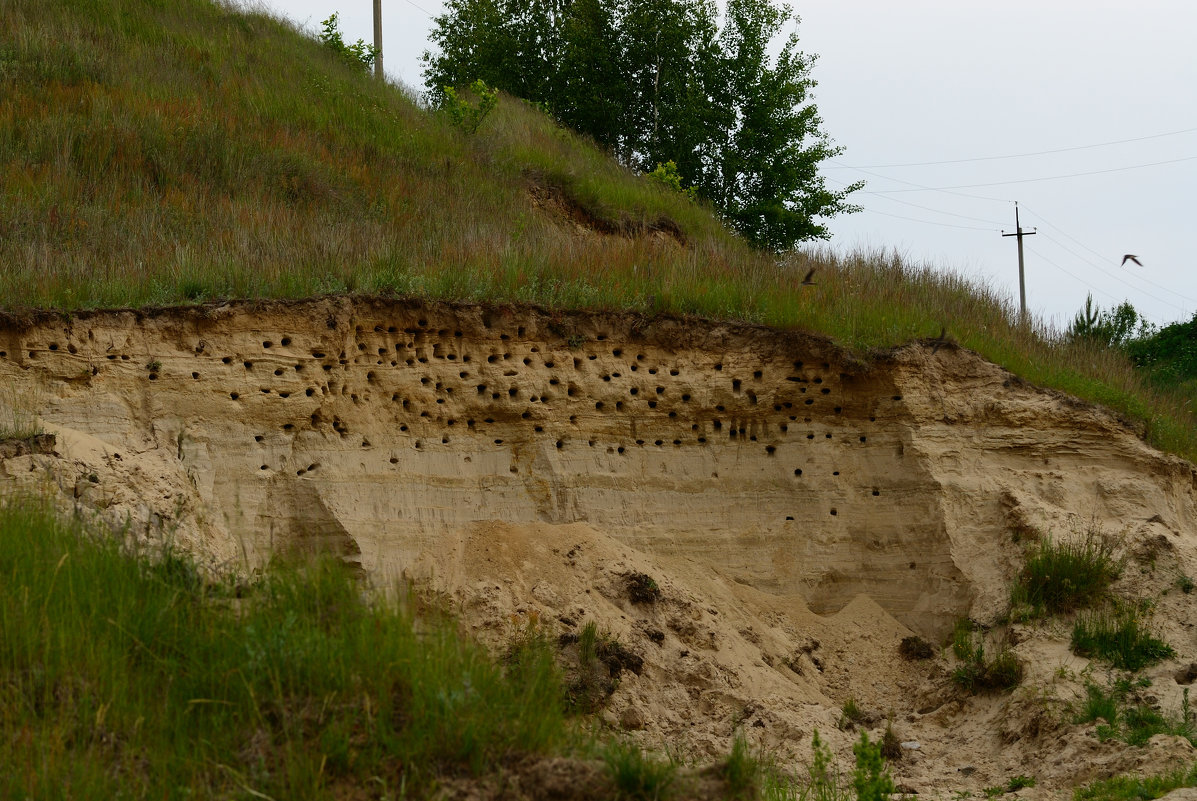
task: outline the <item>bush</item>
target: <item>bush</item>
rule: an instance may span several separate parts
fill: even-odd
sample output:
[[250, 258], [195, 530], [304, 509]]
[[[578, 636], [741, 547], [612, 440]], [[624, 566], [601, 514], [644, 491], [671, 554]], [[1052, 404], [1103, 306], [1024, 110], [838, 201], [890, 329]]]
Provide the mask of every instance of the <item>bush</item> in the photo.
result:
[[1108, 660], [1114, 667], [1131, 671], [1136, 671], [1174, 655], [1172, 647], [1149, 631], [1135, 608], [1126, 606], [1114, 606], [1079, 616], [1074, 625], [1071, 640], [1072, 651], [1080, 656]]
[[1030, 606], [1036, 616], [1064, 613], [1098, 602], [1105, 597], [1110, 586], [1120, 573], [1120, 566], [1113, 557], [1114, 542], [1098, 532], [1091, 529], [1081, 541], [1059, 543], [1046, 538], [1028, 559], [1011, 593], [1011, 601], [1015, 607]]
[[469, 92], [477, 98], [473, 104], [460, 96], [458, 90], [449, 86], [442, 87], [441, 108], [448, 116], [451, 123], [467, 134], [474, 135], [483, 121], [497, 105], [499, 90], [490, 88], [483, 80], [476, 80], [469, 88]]
[[346, 44], [338, 27], [338, 14], [333, 13], [330, 17], [322, 22], [322, 31], [319, 36], [319, 41], [335, 53], [343, 60], [350, 65], [367, 71], [372, 68], [380, 52], [372, 45], [368, 45], [361, 39], [352, 44]]

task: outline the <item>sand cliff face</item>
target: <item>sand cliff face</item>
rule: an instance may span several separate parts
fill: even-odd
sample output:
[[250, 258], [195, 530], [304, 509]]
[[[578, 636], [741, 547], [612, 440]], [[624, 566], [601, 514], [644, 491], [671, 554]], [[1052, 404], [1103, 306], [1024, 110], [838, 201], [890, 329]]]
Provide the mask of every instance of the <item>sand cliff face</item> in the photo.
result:
[[689, 556], [765, 592], [800, 595], [818, 612], [835, 611], [863, 591], [907, 626], [936, 633], [986, 593], [977, 571], [1002, 570], [1001, 555], [988, 547], [993, 534], [1021, 524], [1047, 528], [1074, 514], [1141, 522], [1158, 515], [1164, 528], [1179, 530], [1195, 518], [1191, 467], [1154, 452], [1110, 416], [1029, 387], [972, 355], [947, 348], [903, 351], [866, 365], [819, 338], [755, 328], [595, 314], [553, 316], [527, 310], [335, 300], [288, 305], [236, 305], [169, 312], [99, 314], [9, 328], [0, 335], [0, 374], [37, 400], [38, 413], [83, 481], [70, 489], [100, 506], [136, 507], [136, 522], [165, 526], [222, 558], [259, 562], [272, 547], [335, 551], [372, 573], [409, 572], [445, 533], [482, 521], [555, 526], [585, 522], [645, 552]]
[[[764, 726], [778, 742], [798, 739], [802, 705], [849, 695], [911, 707], [923, 676], [842, 643], [839, 667], [817, 653], [845, 636], [828, 621], [850, 621], [880, 644], [914, 631], [937, 641], [960, 615], [990, 623], [1005, 611], [1009, 581], [1021, 563], [1020, 538], [1069, 532], [1090, 521], [1146, 542], [1163, 537], [1183, 568], [1197, 555], [1197, 474], [1191, 464], [1151, 449], [1105, 411], [1032, 387], [962, 349], [915, 345], [863, 361], [818, 337], [756, 327], [620, 315], [342, 298], [295, 303], [237, 304], [161, 311], [92, 313], [0, 325], [0, 381], [17, 391], [6, 396], [55, 434], [54, 453], [16, 453], [0, 460], [5, 486], [53, 487], [65, 500], [151, 536], [170, 535], [214, 562], [254, 566], [274, 550], [331, 551], [381, 582], [400, 575], [430, 577], [477, 611], [479, 627], [529, 612], [574, 624], [587, 615], [704, 663], [688, 671], [715, 720], [766, 696], [794, 714]], [[622, 601], [618, 577], [633, 569], [661, 575], [667, 601], [651, 610]], [[697, 695], [658, 695], [631, 687], [613, 708], [687, 706]], [[643, 728], [674, 737], [695, 727], [676, 710]], [[647, 668], [682, 675], [660, 654]], [[888, 672], [887, 690], [870, 690], [870, 678]], [[727, 726], [710, 724], [709, 737], [730, 735]]]

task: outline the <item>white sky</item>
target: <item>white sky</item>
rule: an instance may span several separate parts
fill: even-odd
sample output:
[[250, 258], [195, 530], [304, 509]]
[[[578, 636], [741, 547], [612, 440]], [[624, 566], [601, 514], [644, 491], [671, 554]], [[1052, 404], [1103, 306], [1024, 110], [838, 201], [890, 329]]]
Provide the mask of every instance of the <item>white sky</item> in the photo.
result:
[[[1014, 228], [1014, 200], [1020, 201], [1022, 226], [1039, 232], [1025, 239], [1028, 307], [1062, 327], [1083, 304], [1089, 291], [1104, 309], [1125, 299], [1156, 324], [1190, 319], [1197, 308], [1197, 248], [1185, 241], [1197, 224], [1197, 59], [1191, 36], [1197, 28], [1197, 4], [1189, 0], [983, 0], [811, 0], [796, 3], [802, 50], [818, 55], [815, 99], [829, 134], [846, 152], [824, 169], [831, 182], [867, 179], [866, 190], [852, 197], [868, 211], [831, 220], [832, 248], [894, 248], [909, 258], [975, 276], [1018, 298], [1015, 238], [998, 235]], [[441, 0], [383, 0], [385, 68], [389, 76], [421, 89], [419, 59]], [[346, 39], [372, 41], [372, 0], [264, 0], [264, 5], [316, 32], [321, 21], [336, 10]], [[1140, 141], [1025, 157], [906, 167], [869, 167], [1023, 154], [1128, 140]], [[1100, 170], [1118, 171], [1053, 180], [1020, 181]], [[1124, 253], [1137, 254], [1144, 266], [1118, 265]], [[914, 187], [967, 187], [944, 191], [902, 191]], [[1173, 163], [1122, 170], [1165, 160]], [[868, 167], [873, 176], [847, 167]]]

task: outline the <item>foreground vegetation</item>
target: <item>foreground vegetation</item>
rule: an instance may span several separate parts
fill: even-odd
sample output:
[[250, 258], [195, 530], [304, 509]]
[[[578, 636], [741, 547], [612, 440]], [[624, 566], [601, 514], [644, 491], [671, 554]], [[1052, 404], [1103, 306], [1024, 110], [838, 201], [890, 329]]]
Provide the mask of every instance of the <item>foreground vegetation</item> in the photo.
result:
[[94, 538], [78, 525], [62, 525], [44, 509], [29, 504], [0, 509], [0, 742], [0, 798], [272, 797], [297, 799], [334, 797], [339, 787], [376, 785], [393, 793], [426, 789], [441, 775], [481, 774], [514, 755], [559, 751], [568, 741], [558, 676], [549, 647], [530, 639], [503, 667], [443, 618], [413, 617], [395, 608], [366, 603], [353, 579], [336, 563], [280, 567], [251, 585], [207, 581], [188, 559], [168, 552], [151, 559], [126, 552], [110, 538]]
[[[533, 630], [517, 635], [502, 659], [495, 659], [459, 630], [452, 619], [408, 596], [401, 606], [368, 599], [356, 579], [338, 562], [277, 564], [252, 582], [207, 577], [189, 558], [169, 550], [136, 551], [77, 522], [63, 522], [40, 502], [10, 502], [0, 506], [0, 743], [0, 798], [279, 798], [296, 799], [425, 797], [448, 777], [483, 777], [532, 757], [565, 755], [601, 761], [614, 794], [627, 799], [686, 798], [691, 786], [676, 760], [654, 756], [623, 740], [596, 741], [586, 718], [569, 717], [570, 700], [553, 643]], [[795, 781], [738, 739], [713, 774], [721, 778], [719, 797], [883, 801], [894, 789], [879, 748], [861, 734], [850, 787], [834, 768], [828, 748], [815, 737], [813, 766], [806, 780]]]
[[[705, 207], [617, 164], [607, 154], [528, 105], [505, 98], [472, 137], [393, 86], [380, 85], [331, 48], [262, 13], [233, 10], [210, 0], [92, 0], [64, 3], [11, 0], [0, 7], [0, 307], [77, 308], [185, 303], [232, 297], [297, 297], [351, 291], [505, 303], [691, 314], [821, 331], [854, 349], [888, 347], [947, 329], [947, 336], [1027, 379], [1107, 406], [1137, 422], [1155, 445], [1197, 460], [1197, 410], [1179, 389], [1146, 383], [1123, 354], [1100, 342], [1021, 324], [1008, 298], [954, 275], [907, 263], [896, 254], [792, 253], [782, 258], [750, 248]], [[801, 283], [812, 267], [816, 286]]]

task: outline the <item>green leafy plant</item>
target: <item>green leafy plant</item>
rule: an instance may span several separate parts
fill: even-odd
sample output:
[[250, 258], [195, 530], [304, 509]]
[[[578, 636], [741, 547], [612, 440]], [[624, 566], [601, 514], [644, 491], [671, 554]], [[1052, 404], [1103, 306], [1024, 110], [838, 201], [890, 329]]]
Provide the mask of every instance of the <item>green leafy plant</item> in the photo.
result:
[[1135, 607], [1122, 604], [1113, 604], [1108, 607], [1079, 615], [1074, 624], [1071, 639], [1071, 648], [1077, 655], [1102, 659], [1110, 662], [1114, 667], [1131, 671], [1136, 671], [1174, 655], [1174, 649], [1150, 630]]
[[649, 179], [693, 199], [697, 199], [697, 187], [683, 187], [682, 181], [675, 162], [670, 160], [663, 163], [658, 163], [654, 170], [645, 174]]
[[372, 45], [368, 45], [361, 39], [352, 44], [346, 44], [338, 27], [338, 14], [334, 13], [322, 23], [322, 30], [319, 36], [319, 41], [339, 56], [344, 62], [367, 71], [372, 68], [379, 54], [378, 50]]
[[453, 125], [469, 135], [475, 134], [482, 123], [498, 103], [498, 90], [490, 87], [480, 79], [472, 83], [467, 92], [475, 98], [473, 104], [453, 87], [449, 86], [442, 87], [441, 107]]
[[867, 733], [862, 731], [860, 739], [853, 747], [856, 762], [853, 774], [853, 785], [856, 795], [856, 801], [886, 801], [896, 788], [881, 752], [881, 746], [870, 742]]

